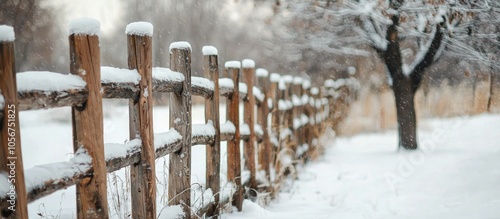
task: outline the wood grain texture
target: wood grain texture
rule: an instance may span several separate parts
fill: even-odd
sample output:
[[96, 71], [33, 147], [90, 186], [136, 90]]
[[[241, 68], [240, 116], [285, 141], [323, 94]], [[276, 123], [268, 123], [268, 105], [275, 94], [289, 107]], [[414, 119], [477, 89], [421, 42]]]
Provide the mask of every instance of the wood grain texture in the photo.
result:
[[132, 218], [156, 218], [156, 181], [155, 170], [155, 155], [153, 123], [152, 76], [152, 37], [147, 36], [127, 35], [128, 47], [128, 65], [129, 69], [137, 69], [141, 77], [139, 84], [139, 88], [140, 94], [137, 99], [131, 99], [129, 104], [130, 128], [130, 139], [140, 138], [142, 143], [141, 148], [141, 154], [139, 163], [132, 165], [131, 170]]
[[247, 91], [247, 95], [243, 102], [244, 112], [243, 119], [245, 124], [248, 124], [250, 133], [248, 139], [244, 141], [244, 149], [245, 169], [250, 171], [250, 177], [248, 187], [251, 189], [257, 189], [256, 172], [256, 163], [255, 154], [256, 156], [255, 147], [256, 143], [255, 138], [255, 129], [254, 131], [255, 123], [255, 98], [253, 94], [253, 90], [255, 74], [255, 68], [243, 68], [242, 70], [243, 81], [248, 87]]
[[13, 207], [7, 210], [2, 210], [2, 217], [9, 218], [17, 218], [28, 219], [26, 188], [25, 183], [22, 152], [21, 147], [21, 136], [19, 122], [19, 109], [17, 97], [17, 91], [14, 54], [14, 42], [0, 42], [0, 89], [4, 98], [4, 105], [2, 109], [4, 118], [0, 120], [0, 172], [6, 173], [8, 177], [13, 176], [16, 182], [13, 182], [15, 194], [14, 203], [3, 202], [0, 204], [2, 208]]
[[270, 88], [269, 76], [264, 77], [257, 77], [257, 81], [256, 85], [260, 87], [264, 95], [264, 99], [263, 103], [258, 106], [257, 118], [257, 122], [261, 125], [263, 133], [262, 140], [259, 145], [258, 150], [259, 166], [259, 170], [264, 170], [266, 179], [270, 182], [270, 174], [271, 152], [272, 154], [271, 148], [271, 144], [269, 132], [268, 127], [268, 116], [270, 111], [267, 100], [272, 94], [272, 90]]
[[181, 205], [185, 214], [185, 218], [191, 218], [190, 186], [191, 180], [191, 137], [192, 133], [191, 86], [191, 50], [187, 48], [177, 48], [171, 50], [170, 59], [170, 66], [172, 70], [182, 73], [185, 78], [181, 92], [174, 93], [170, 93], [169, 109], [170, 115], [170, 126], [176, 129], [182, 135], [182, 141], [180, 150], [169, 155], [169, 178], [168, 191], [169, 205]]
[[89, 92], [87, 101], [81, 106], [72, 107], [73, 135], [74, 150], [76, 151], [80, 148], [84, 148], [92, 158], [92, 170], [93, 174], [86, 177], [79, 181], [76, 186], [77, 190], [77, 212], [78, 218], [109, 218], [108, 212], [106, 178], [106, 164], [104, 156], [103, 128], [102, 99], [100, 92], [101, 88], [100, 71], [100, 57], [99, 40], [98, 36], [80, 35], [73, 34], [69, 36], [70, 48], [70, 70], [71, 74], [80, 76], [87, 84], [87, 89]]
[[279, 98], [280, 96], [280, 92], [278, 88], [278, 82], [271, 82], [270, 89], [270, 97], [272, 100], [272, 104], [273, 106], [271, 112], [271, 132], [272, 136], [271, 137], [275, 139], [275, 144], [277, 143], [277, 145], [274, 145], [272, 147], [271, 161], [276, 171], [277, 169], [277, 155], [279, 151], [280, 143], [280, 118], [280, 113], [278, 105]]
[[211, 143], [206, 145], [206, 180], [207, 188], [211, 189], [213, 193], [214, 203], [210, 205], [206, 212], [206, 216], [219, 216], [220, 182], [220, 158], [221, 154], [220, 149], [220, 143], [221, 139], [220, 130], [219, 105], [219, 85], [218, 81], [219, 77], [218, 60], [218, 55], [205, 55], [203, 64], [204, 74], [209, 80], [213, 81], [214, 85], [214, 89], [212, 97], [209, 99], [205, 100], [205, 123], [212, 122], [215, 132], [214, 141]]
[[[234, 138], [227, 141], [227, 161], [228, 169], [227, 178], [228, 182], [233, 182], [236, 187], [236, 191], [233, 197], [233, 205], [237, 207], [238, 211], [242, 210], [243, 197], [244, 189], [242, 186], [241, 177], [241, 165], [240, 142], [239, 115], [239, 87], [240, 86], [235, 86], [232, 95], [231, 93], [227, 99], [226, 106], [226, 113], [227, 119], [233, 123], [235, 127], [235, 131]], [[229, 77], [233, 82], [233, 84], [237, 85], [239, 82], [239, 68], [225, 68], [225, 76]]]

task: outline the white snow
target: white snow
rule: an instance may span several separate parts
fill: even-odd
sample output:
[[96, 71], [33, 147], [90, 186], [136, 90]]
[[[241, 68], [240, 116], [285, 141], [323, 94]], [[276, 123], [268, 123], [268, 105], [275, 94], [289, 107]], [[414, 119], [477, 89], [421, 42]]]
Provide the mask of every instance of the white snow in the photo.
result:
[[72, 89], [80, 90], [85, 89], [86, 84], [81, 77], [75, 75], [69, 74], [66, 75], [58, 73], [53, 72], [41, 71], [30, 71], [26, 72], [21, 72], [16, 74], [17, 80], [17, 91], [27, 91], [38, 90], [51, 92], [58, 91], [63, 91], [67, 90]]
[[181, 82], [185, 80], [185, 78], [183, 74], [179, 72], [172, 71], [172, 70], [168, 68], [158, 67], [154, 67], [152, 70], [153, 81], [154, 80], [156, 80], [166, 82], [170, 81], [175, 82]]
[[315, 87], [311, 88], [311, 91], [310, 91], [312, 95], [318, 95], [319, 93], [319, 88]]
[[15, 33], [13, 27], [6, 25], [0, 25], [0, 42], [11, 42], [15, 41]]
[[309, 96], [305, 94], [303, 96], [302, 94], [301, 101], [302, 105], [306, 105], [309, 101]]
[[132, 70], [112, 67], [102, 66], [101, 69], [101, 82], [104, 83], [128, 83], [139, 84], [141, 77], [137, 70], [135, 69]]
[[219, 85], [220, 93], [227, 92], [232, 92], [234, 89], [234, 84], [232, 79], [228, 78], [220, 78], [219, 81]]
[[185, 214], [184, 213], [181, 205], [174, 205], [172, 206], [166, 206], [162, 209], [160, 210], [159, 215], [157, 218], [160, 219], [170, 219], [179, 218], [183, 218]]
[[309, 80], [304, 80], [302, 84], [302, 88], [306, 90], [310, 88], [311, 86], [311, 81]]
[[252, 90], [253, 90], [253, 94], [255, 97], [259, 102], [263, 102], [265, 97], [264, 95], [259, 88], [254, 86]]
[[255, 66], [255, 61], [251, 59], [243, 59], [242, 62], [242, 67], [245, 68], [254, 68]]
[[218, 49], [217, 51], [216, 47], [212, 46], [204, 46], [203, 45], [202, 50], [203, 55], [207, 56], [208, 55], [218, 55]]
[[229, 61], [225, 62], [225, 68], [239, 68], [237, 69], [241, 68], [241, 62], [239, 61]]
[[294, 106], [301, 106], [302, 104], [301, 99], [296, 95], [292, 95], [292, 102]]
[[231, 121], [226, 121], [225, 123], [220, 125], [220, 132], [221, 134], [224, 133], [234, 134], [236, 130], [235, 126], [234, 125]]
[[99, 35], [100, 31], [100, 23], [98, 20], [91, 18], [78, 18], [80, 19], [75, 19], [70, 21], [69, 25], [69, 29], [68, 31], [71, 36], [71, 34], [80, 35]]
[[286, 76], [282, 76], [282, 80], [283, 79], [285, 83], [292, 83], [294, 79], [295, 78], [291, 75], [284, 75]]
[[261, 125], [257, 124], [255, 124], [254, 127], [254, 131], [256, 135], [264, 136], [263, 135], [264, 133]]
[[280, 81], [281, 75], [277, 73], [271, 73], [270, 77], [270, 81], [275, 83]]
[[169, 128], [171, 129], [167, 132], [161, 133], [155, 133], [154, 138], [155, 150], [163, 147], [163, 146], [172, 144], [177, 141], [181, 139], [182, 139], [182, 137], [178, 131], [173, 128]]
[[248, 90], [247, 84], [243, 83], [244, 82], [239, 82], [238, 88], [240, 93], [242, 93], [247, 94]]
[[291, 219], [314, 218], [406, 218], [414, 219], [421, 218], [497, 218], [500, 213], [499, 205], [500, 187], [498, 176], [500, 176], [500, 148], [496, 137], [500, 131], [500, 115], [480, 115], [473, 117], [421, 120], [419, 132], [420, 149], [413, 152], [397, 151], [397, 134], [396, 130], [379, 133], [371, 133], [334, 139], [323, 139], [321, 143], [329, 145], [324, 156], [319, 161], [310, 163], [298, 170], [298, 180], [283, 187], [277, 198], [268, 206], [263, 208], [250, 201], [245, 201], [243, 211], [221, 215], [226, 219], [260, 218], [265, 219], [286, 218]]
[[240, 134], [243, 135], [250, 135], [250, 130], [249, 125], [245, 123], [245, 124], [240, 125]]
[[148, 22], [144, 22], [142, 21], [140, 22], [134, 22], [127, 25], [126, 28], [125, 32], [128, 36], [129, 35], [147, 36], [152, 37], [153, 35], [153, 29], [154, 29], [152, 24]]
[[[75, 153], [75, 156], [68, 161], [58, 162], [47, 164], [34, 166], [25, 170], [25, 177], [26, 191], [30, 192], [35, 189], [42, 187], [44, 184], [44, 182], [55, 180], [63, 178], [71, 178], [75, 175], [79, 174], [83, 174], [91, 168], [92, 159], [87, 153], [85, 149], [81, 148]], [[0, 187], [0, 198], [6, 197], [9, 187], [3, 187], [7, 184], [1, 182], [2, 187]]]
[[191, 47], [190, 43], [185, 41], [177, 41], [179, 42], [174, 42], [170, 44], [169, 48], [169, 52], [172, 53], [172, 50], [175, 49], [189, 49], [190, 51], [192, 50]]
[[356, 71], [357, 71], [356, 67], [352, 66], [349, 66], [347, 69], [348, 74], [351, 76], [355, 75]]
[[324, 86], [327, 87], [334, 87], [335, 85], [335, 81], [331, 79], [328, 79], [324, 81]]
[[192, 127], [192, 136], [215, 136], [215, 129], [212, 121], [208, 121], [208, 123], [206, 124], [194, 124]]
[[141, 142], [142, 143], [140, 139], [135, 139], [130, 141], [129, 141], [124, 144], [110, 143], [106, 143], [104, 148], [105, 150], [105, 156], [106, 160], [111, 160], [109, 159], [116, 158], [125, 157], [133, 151], [140, 150], [141, 146]]
[[269, 76], [269, 72], [266, 69], [262, 68], [257, 68], [256, 71], [256, 77], [267, 77]]
[[206, 78], [200, 77], [191, 77], [191, 81], [192, 85], [205, 88], [206, 89], [214, 91], [214, 85], [213, 81], [210, 80]]
[[293, 84], [296, 85], [301, 85], [303, 81], [303, 78], [301, 77], [294, 77], [293, 80]]

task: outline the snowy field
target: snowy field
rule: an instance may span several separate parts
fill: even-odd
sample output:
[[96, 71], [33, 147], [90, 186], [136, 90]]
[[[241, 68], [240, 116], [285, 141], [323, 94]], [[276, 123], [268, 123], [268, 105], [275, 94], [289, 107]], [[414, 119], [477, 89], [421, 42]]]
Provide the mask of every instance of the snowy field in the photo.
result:
[[[421, 150], [412, 153], [404, 152], [397, 152], [397, 133], [393, 131], [360, 135], [332, 140], [326, 154], [318, 161], [309, 164], [299, 170], [298, 180], [286, 186], [275, 201], [265, 209], [245, 200], [244, 212], [223, 215], [221, 218], [424, 218], [500, 218], [500, 143], [498, 136], [500, 132], [500, 115], [481, 115], [475, 117], [432, 120], [421, 121], [419, 125]], [[21, 112], [20, 117], [22, 133], [23, 156], [26, 169], [41, 164], [67, 160], [72, 157], [70, 108], [57, 109]], [[30, 218], [75, 218], [75, 191], [73, 186], [30, 204], [29, 209]], [[105, 102], [105, 119], [104, 123], [105, 143], [124, 143], [128, 138], [128, 108]], [[108, 176], [108, 198], [112, 218], [126, 218], [130, 211], [126, 172], [122, 170]], [[194, 198], [192, 202], [199, 205], [208, 200], [201, 198], [201, 188], [205, 183], [205, 146], [193, 147], [192, 178]], [[158, 213], [164, 218], [175, 213], [176, 209], [164, 208], [166, 202], [167, 192], [165, 188], [168, 181], [168, 159], [158, 159], [156, 168], [158, 188]], [[163, 132], [168, 130], [168, 107], [154, 107], [154, 124], [155, 132]], [[193, 106], [193, 124], [203, 124], [203, 106]], [[220, 178], [225, 179], [226, 166], [225, 157], [225, 143], [222, 143], [222, 174]], [[225, 121], [224, 108], [221, 108], [221, 121]]]
[[343, 137], [331, 142], [334, 146], [330, 147], [323, 158], [315, 163], [311, 163], [299, 171], [298, 180], [279, 194], [279, 198], [265, 209], [246, 200], [244, 204], [244, 212], [223, 215], [223, 219], [259, 218], [416, 218], [500, 218], [500, 115], [480, 115], [475, 117], [425, 120], [420, 122], [420, 150], [412, 153], [404, 152], [397, 153], [397, 133], [393, 131], [382, 133], [363, 134], [351, 137]]

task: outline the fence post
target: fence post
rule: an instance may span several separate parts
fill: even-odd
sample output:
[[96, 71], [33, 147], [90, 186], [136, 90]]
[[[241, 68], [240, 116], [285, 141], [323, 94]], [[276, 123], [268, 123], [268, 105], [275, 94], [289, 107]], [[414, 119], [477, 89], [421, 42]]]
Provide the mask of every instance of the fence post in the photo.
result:
[[280, 121], [279, 98], [280, 94], [279, 93], [278, 84], [280, 80], [280, 75], [277, 73], [272, 73], [270, 76], [270, 81], [271, 83], [269, 91], [271, 93], [270, 97], [272, 101], [271, 120], [271, 131], [272, 135], [271, 138], [271, 142], [273, 145], [272, 149], [271, 160], [270, 160], [273, 164], [273, 168], [276, 172], [277, 168], [277, 155], [279, 152], [280, 140]]
[[312, 98], [310, 89], [311, 85], [310, 80], [305, 80], [302, 85], [303, 93], [303, 94], [307, 96], [307, 101], [303, 101], [303, 107], [305, 116], [307, 116], [308, 120], [307, 124], [305, 124], [304, 129], [304, 134], [305, 138], [304, 142], [308, 145], [307, 151], [305, 153], [305, 162], [309, 161], [311, 156], [313, 146], [312, 142], [313, 138], [313, 129], [314, 123], [310, 121], [314, 121], [313, 119], [314, 113], [313, 115], [313, 110], [310, 104], [309, 103]]
[[136, 69], [141, 77], [139, 84], [139, 88], [140, 92], [139, 96], [129, 100], [129, 128], [130, 140], [140, 137], [142, 143], [141, 148], [141, 155], [140, 162], [131, 166], [131, 173], [132, 218], [156, 218], [156, 188], [155, 165], [155, 152], [153, 134], [153, 114], [152, 109], [153, 105], [152, 96], [152, 41], [153, 27], [150, 23], [142, 22], [136, 22], [128, 25], [126, 29], [128, 52], [128, 65], [129, 69]]
[[254, 130], [255, 124], [255, 98], [253, 92], [254, 81], [255, 75], [255, 62], [252, 60], [246, 59], [242, 61], [243, 69], [242, 68], [243, 81], [247, 86], [247, 95], [244, 101], [243, 108], [244, 106], [244, 115], [243, 117], [244, 123], [248, 125], [249, 129], [249, 138], [244, 141], [244, 149], [245, 169], [248, 169], [250, 172], [250, 177], [248, 186], [252, 190], [257, 188], [256, 176], [256, 172], [255, 145], [255, 134]]
[[260, 88], [264, 96], [263, 100], [258, 107], [257, 118], [258, 123], [261, 125], [263, 133], [262, 140], [259, 146], [258, 154], [260, 170], [263, 170], [265, 173], [265, 177], [268, 182], [270, 182], [270, 176], [271, 150], [271, 145], [270, 136], [268, 128], [268, 118], [270, 106], [272, 99], [268, 99], [274, 94], [270, 87], [269, 78], [269, 74], [267, 70], [260, 68], [256, 70], [257, 84]]
[[319, 128], [320, 124], [318, 121], [318, 115], [319, 110], [317, 106], [319, 94], [319, 90], [316, 86], [310, 89], [310, 91], [312, 100], [309, 102], [312, 108], [310, 119], [314, 125], [312, 127], [312, 138], [311, 142], [312, 144], [310, 147], [310, 155], [311, 159], [315, 159], [318, 155], [318, 149], [319, 143], [318, 145], [319, 135]]
[[[294, 77], [293, 82], [291, 86], [292, 96], [291, 94], [292, 102], [294, 107], [292, 111], [293, 125], [292, 125], [295, 142], [294, 148], [294, 152], [298, 153], [298, 149], [302, 146], [303, 138], [301, 131], [302, 130], [301, 125], [302, 121], [301, 120], [302, 109], [301, 96], [302, 95], [301, 90], [302, 78], [300, 77]], [[294, 154], [296, 155], [293, 157], [299, 158], [298, 154]]]
[[7, 193], [8, 203], [1, 203], [2, 211], [1, 216], [7, 218], [19, 218], [24, 219], [28, 218], [27, 207], [27, 200], [22, 154], [20, 138], [19, 115], [15, 67], [14, 44], [14, 31], [12, 27], [2, 25], [0, 27], [6, 34], [0, 41], [0, 95], [3, 95], [4, 100], [0, 103], [0, 107], [3, 112], [3, 118], [0, 118], [0, 143], [1, 147], [0, 154], [0, 174], [5, 174], [5, 180], [11, 177], [15, 177], [14, 189]]
[[75, 152], [81, 148], [85, 149], [92, 159], [92, 173], [82, 179], [76, 184], [77, 198], [77, 210], [78, 218], [109, 218], [108, 212], [106, 174], [107, 175], [104, 153], [102, 105], [100, 71], [100, 62], [99, 33], [100, 25], [99, 21], [86, 18], [74, 20], [70, 24], [70, 34], [69, 38], [70, 54], [70, 70], [71, 74], [80, 76], [87, 84], [88, 94], [88, 98], [86, 102], [80, 106], [72, 107], [72, 116], [74, 148]]
[[203, 68], [205, 76], [214, 83], [214, 91], [212, 99], [209, 100], [205, 100], [205, 119], [207, 124], [211, 120], [215, 130], [214, 145], [206, 145], [206, 186], [212, 190], [214, 198], [214, 204], [210, 206], [207, 212], [207, 216], [215, 216], [219, 214], [220, 168], [220, 130], [219, 107], [219, 85], [218, 78], [219, 80], [218, 57], [216, 47], [206, 46], [203, 49], [204, 59]]
[[191, 147], [192, 125], [192, 120], [191, 116], [192, 112], [191, 101], [191, 47], [189, 43], [185, 42], [175, 42], [170, 45], [170, 67], [172, 71], [179, 72], [184, 75], [184, 79], [181, 92], [175, 93], [170, 93], [169, 108], [169, 120], [170, 126], [176, 129], [182, 137], [181, 148], [177, 152], [169, 154], [169, 173], [168, 196], [170, 205], [181, 205], [185, 214], [185, 218], [191, 218], [190, 200], [191, 168]]
[[234, 195], [233, 205], [237, 207], [238, 211], [242, 211], [243, 196], [244, 190], [242, 186], [241, 179], [241, 165], [240, 142], [239, 117], [239, 72], [242, 64], [238, 61], [230, 61], [225, 63], [225, 71], [227, 76], [233, 81], [234, 87], [233, 93], [229, 95], [227, 99], [226, 108], [226, 113], [227, 119], [233, 123], [235, 127], [235, 133], [234, 138], [227, 142], [227, 166], [228, 170], [227, 177], [228, 182], [234, 182], [236, 187], [236, 191]]

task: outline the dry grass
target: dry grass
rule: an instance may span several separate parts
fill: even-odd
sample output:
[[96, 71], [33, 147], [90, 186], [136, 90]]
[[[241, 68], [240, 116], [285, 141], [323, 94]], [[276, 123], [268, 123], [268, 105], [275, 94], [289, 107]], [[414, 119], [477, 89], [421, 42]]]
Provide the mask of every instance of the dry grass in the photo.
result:
[[[438, 87], [430, 87], [427, 93], [420, 89], [415, 96], [417, 119], [435, 117], [450, 117], [454, 116], [479, 114], [488, 112], [487, 106], [489, 97], [490, 87], [489, 81], [478, 82], [474, 88], [470, 83], [464, 82], [456, 86], [451, 86], [445, 81]], [[392, 90], [386, 89], [378, 92], [368, 89], [361, 89], [358, 100], [351, 105], [348, 116], [343, 123], [341, 133], [344, 135], [350, 135], [361, 132], [393, 129], [397, 127], [394, 97]], [[500, 112], [500, 97], [493, 97], [491, 112]]]

